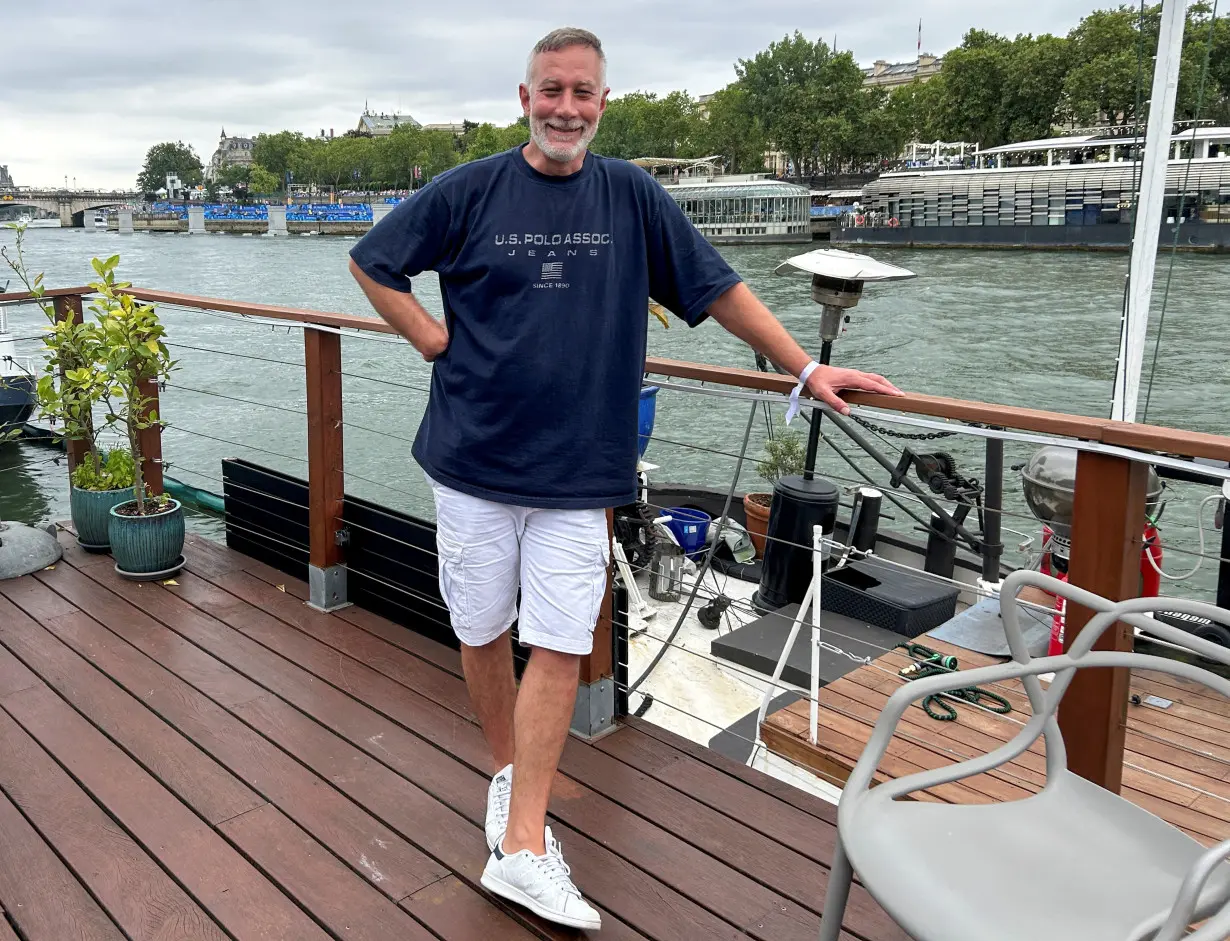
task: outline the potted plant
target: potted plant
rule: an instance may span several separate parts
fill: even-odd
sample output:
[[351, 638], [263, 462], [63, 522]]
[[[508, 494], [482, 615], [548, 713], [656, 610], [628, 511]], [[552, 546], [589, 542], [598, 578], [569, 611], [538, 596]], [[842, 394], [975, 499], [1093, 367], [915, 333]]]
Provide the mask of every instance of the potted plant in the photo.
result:
[[[785, 429], [765, 442], [765, 457], [756, 463], [759, 476], [773, 485], [780, 477], [802, 473], [805, 459], [804, 443], [799, 431]], [[763, 557], [773, 494], [769, 492], [753, 491], [744, 496], [744, 505], [748, 532], [758, 557]]]
[[24, 226], [18, 225], [13, 255], [1, 247], [0, 253], [49, 320], [43, 346], [49, 354], [36, 385], [36, 400], [40, 415], [54, 427], [59, 426], [64, 440], [84, 442], [84, 453], [70, 476], [70, 513], [81, 547], [91, 551], [107, 551], [109, 546], [110, 507], [127, 499], [134, 482], [132, 462], [125, 449], [104, 450], [99, 443], [110, 422], [98, 422], [94, 409], [108, 394], [107, 378], [100, 366], [103, 349], [102, 333], [97, 318], [77, 322], [57, 319], [54, 305], [46, 300], [42, 273], [30, 278], [23, 253]]
[[93, 266], [100, 279], [90, 285], [100, 298], [90, 309], [96, 313], [101, 338], [107, 420], [123, 429], [134, 475], [129, 498], [110, 508], [109, 541], [117, 572], [127, 578], [144, 579], [166, 577], [183, 566], [184, 522], [182, 504], [163, 493], [153, 494], [145, 484], [145, 457], [142, 452], [141, 431], [162, 425], [153, 398], [145, 390], [165, 379], [176, 366], [163, 342], [165, 331], [153, 305], [142, 304], [123, 290], [131, 285], [114, 279], [118, 255], [104, 261], [93, 259]]

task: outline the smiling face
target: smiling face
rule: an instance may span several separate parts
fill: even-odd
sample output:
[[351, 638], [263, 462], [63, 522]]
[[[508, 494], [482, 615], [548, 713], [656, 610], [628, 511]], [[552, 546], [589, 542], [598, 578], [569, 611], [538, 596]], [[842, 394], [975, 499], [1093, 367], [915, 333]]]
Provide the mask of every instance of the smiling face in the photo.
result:
[[525, 152], [526, 159], [538, 170], [555, 175], [564, 175], [578, 171], [583, 164], [586, 148], [596, 133], [601, 116], [605, 109], [608, 90], [604, 85], [603, 64], [597, 50], [577, 43], [558, 50], [539, 53], [531, 63], [527, 83], [520, 85], [521, 104], [530, 124], [531, 140]]

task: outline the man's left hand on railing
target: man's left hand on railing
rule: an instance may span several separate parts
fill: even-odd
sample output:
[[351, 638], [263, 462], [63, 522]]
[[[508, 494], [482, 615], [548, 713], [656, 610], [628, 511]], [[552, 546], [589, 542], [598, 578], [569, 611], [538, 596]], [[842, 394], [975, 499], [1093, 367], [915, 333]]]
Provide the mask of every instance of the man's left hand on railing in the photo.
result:
[[857, 370], [830, 366], [818, 366], [808, 377], [806, 385], [807, 391], [815, 398], [824, 402], [842, 415], [849, 415], [849, 407], [837, 394], [843, 390], [852, 390], [891, 395], [903, 395], [905, 394], [888, 380], [878, 374], [861, 372]]

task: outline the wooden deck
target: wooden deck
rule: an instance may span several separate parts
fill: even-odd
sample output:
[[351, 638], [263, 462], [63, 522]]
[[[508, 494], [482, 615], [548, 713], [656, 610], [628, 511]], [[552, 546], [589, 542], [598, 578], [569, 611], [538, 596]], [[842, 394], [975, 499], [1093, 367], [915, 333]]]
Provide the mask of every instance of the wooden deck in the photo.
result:
[[[472, 718], [456, 652], [358, 609], [325, 615], [304, 605], [305, 585], [215, 544], [190, 537], [187, 568], [170, 583], [133, 583], [118, 578], [108, 557], [87, 555], [64, 532], [65, 560], [37, 575], [0, 583], [0, 941], [227, 939], [262, 941], [572, 938], [578, 933], [551, 926], [489, 896], [478, 884], [487, 855], [482, 828], [490, 766], [483, 739]], [[551, 804], [552, 822], [581, 890], [603, 911], [603, 939], [815, 939], [835, 838], [834, 807], [635, 718], [596, 745], [569, 740]], [[905, 937], [868, 895], [857, 886], [846, 914], [846, 938], [884, 941]]]
[[[1143, 699], [1151, 695], [1173, 702], [1165, 709], [1147, 704], [1129, 706], [1122, 795], [1210, 846], [1230, 837], [1230, 702], [1198, 685], [1163, 674], [1134, 673], [1131, 690]], [[809, 716], [806, 700], [766, 717], [761, 734], [768, 748], [803, 764], [839, 786], [844, 784], [868, 741], [875, 722], [888, 697], [905, 681], [896, 673], [911, 662], [905, 651], [896, 649], [819, 690], [818, 746], [809, 742]], [[1014, 712], [1002, 717], [967, 704], [955, 704], [957, 721], [934, 721], [915, 705], [906, 712], [875, 777], [878, 782], [950, 764], [990, 751], [1015, 735], [1031, 712], [1022, 684], [1014, 681], [991, 689], [1009, 700]], [[1036, 793], [1045, 781], [1044, 747], [1040, 741], [1028, 752], [996, 770], [914, 795], [916, 799], [961, 803], [984, 803], [1017, 799]], [[916, 641], [940, 652], [957, 656], [962, 670], [1002, 662], [925, 636]]]

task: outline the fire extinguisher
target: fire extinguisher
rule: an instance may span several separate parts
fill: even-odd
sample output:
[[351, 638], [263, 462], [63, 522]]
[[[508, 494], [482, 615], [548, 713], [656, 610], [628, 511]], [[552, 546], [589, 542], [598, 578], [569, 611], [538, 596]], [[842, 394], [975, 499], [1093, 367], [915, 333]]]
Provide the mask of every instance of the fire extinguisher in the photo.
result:
[[1142, 551], [1141, 561], [1142, 597], [1157, 597], [1160, 593], [1160, 586], [1161, 578], [1159, 571], [1162, 567], [1163, 554], [1160, 535], [1156, 527], [1151, 522], [1146, 525], [1143, 535], [1144, 545]]

